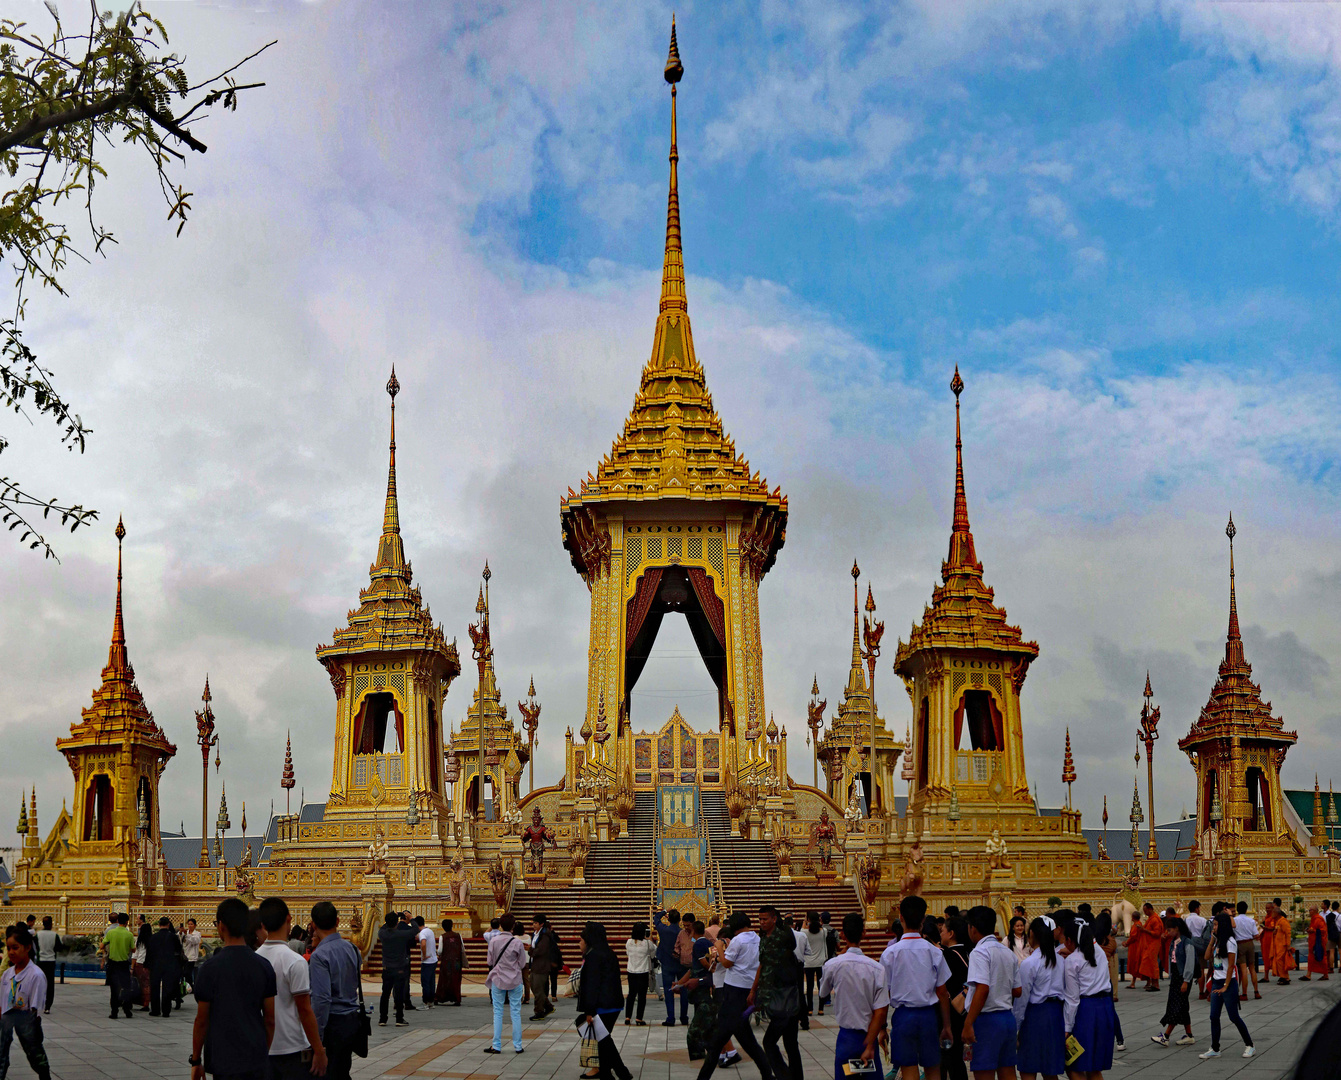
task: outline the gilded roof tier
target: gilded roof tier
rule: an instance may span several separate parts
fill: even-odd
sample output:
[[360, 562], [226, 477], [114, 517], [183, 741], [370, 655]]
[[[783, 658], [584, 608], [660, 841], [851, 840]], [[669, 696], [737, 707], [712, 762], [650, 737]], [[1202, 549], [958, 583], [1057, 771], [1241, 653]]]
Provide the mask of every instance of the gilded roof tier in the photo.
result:
[[175, 755], [176, 746], [168, 741], [163, 731], [154, 719], [137, 684], [133, 667], [129, 660], [124, 627], [122, 601], [122, 566], [121, 543], [125, 535], [124, 524], [119, 519], [115, 534], [118, 540], [118, 564], [115, 615], [107, 665], [103, 668], [101, 685], [93, 692], [91, 706], [82, 710], [80, 721], [71, 725], [71, 736], [56, 740], [57, 749], [66, 754], [73, 768], [76, 752], [91, 745], [105, 744], [114, 745], [130, 741], [153, 748], [166, 760]]
[[666, 78], [672, 84], [672, 113], [668, 210], [661, 296], [650, 358], [644, 367], [631, 412], [611, 450], [579, 486], [560, 501], [565, 543], [579, 571], [586, 571], [579, 528], [571, 520], [582, 507], [638, 501], [674, 499], [740, 502], [756, 506], [779, 520], [769, 528], [769, 550], [764, 560], [765, 571], [784, 542], [787, 500], [778, 487], [771, 488], [737, 450], [715, 410], [703, 366], [697, 361], [687, 307], [679, 210], [676, 87], [682, 72], [673, 28]]
[[1287, 747], [1297, 741], [1297, 733], [1283, 729], [1283, 719], [1272, 715], [1270, 702], [1262, 702], [1260, 686], [1251, 681], [1252, 668], [1245, 658], [1237, 611], [1232, 540], [1237, 531], [1231, 517], [1226, 532], [1230, 540], [1230, 609], [1225, 654], [1219, 666], [1218, 675], [1206, 705], [1186, 736], [1179, 740], [1179, 748], [1185, 750], [1195, 749], [1208, 742], [1234, 736]]
[[1020, 628], [1008, 624], [1006, 611], [994, 603], [994, 590], [983, 582], [983, 564], [978, 560], [968, 516], [963, 464], [959, 398], [965, 386], [956, 366], [951, 386], [956, 402], [956, 474], [952, 533], [947, 558], [942, 565], [942, 584], [933, 589], [931, 604], [925, 608], [922, 623], [912, 625], [908, 642], [899, 641], [895, 659], [895, 671], [901, 675], [915, 674], [909, 664], [914, 655], [929, 650], [979, 650], [1010, 654], [1027, 666], [1039, 653], [1037, 642], [1023, 640]]
[[395, 399], [400, 387], [393, 370], [386, 389], [392, 401], [389, 471], [382, 532], [375, 561], [370, 567], [370, 586], [359, 591], [359, 607], [348, 612], [348, 626], [334, 632], [332, 644], [317, 647], [316, 656], [324, 663], [332, 659], [370, 652], [421, 651], [441, 657], [446, 667], [446, 678], [460, 674], [460, 665], [455, 643], [448, 643], [440, 625], [434, 625], [429, 608], [424, 606], [419, 588], [412, 586], [412, 566], [406, 559], [400, 532], [396, 484]]

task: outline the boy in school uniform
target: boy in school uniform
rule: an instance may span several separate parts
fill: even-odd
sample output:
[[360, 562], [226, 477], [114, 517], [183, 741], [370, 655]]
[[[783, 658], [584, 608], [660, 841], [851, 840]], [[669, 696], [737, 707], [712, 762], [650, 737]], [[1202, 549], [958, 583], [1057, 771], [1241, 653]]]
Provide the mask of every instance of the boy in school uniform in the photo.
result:
[[965, 989], [969, 1005], [961, 1038], [964, 1045], [972, 1047], [971, 1069], [976, 1080], [1016, 1080], [1017, 1032], [1012, 1000], [1020, 993], [1019, 962], [1012, 949], [995, 938], [996, 912], [987, 906], [975, 906], [967, 912], [968, 933], [972, 943]]
[[885, 971], [879, 963], [863, 954], [859, 946], [864, 934], [864, 918], [856, 913], [848, 913], [842, 921], [842, 942], [848, 947], [824, 963], [819, 992], [822, 998], [832, 997], [839, 1030], [835, 1046], [835, 1080], [851, 1080], [844, 1073], [844, 1064], [855, 1058], [874, 1063], [873, 1078], [883, 1077], [877, 1044], [886, 1022], [889, 998]]
[[0, 976], [0, 1079], [7, 1075], [12, 1042], [16, 1034], [32, 1069], [40, 1080], [50, 1080], [50, 1067], [44, 1048], [40, 1010], [45, 1006], [48, 983], [44, 973], [31, 959], [34, 946], [32, 935], [25, 925], [19, 924], [9, 928], [6, 937], [6, 955], [9, 965]]
[[885, 969], [890, 1006], [893, 1011], [890, 1025], [889, 1042], [891, 1064], [901, 1070], [902, 1080], [918, 1080], [919, 1065], [928, 1080], [940, 1080], [941, 1042], [951, 1038], [948, 995], [945, 987], [951, 975], [942, 950], [924, 937], [921, 931], [928, 904], [920, 896], [908, 895], [900, 901], [900, 914], [905, 934], [885, 949], [879, 964]]

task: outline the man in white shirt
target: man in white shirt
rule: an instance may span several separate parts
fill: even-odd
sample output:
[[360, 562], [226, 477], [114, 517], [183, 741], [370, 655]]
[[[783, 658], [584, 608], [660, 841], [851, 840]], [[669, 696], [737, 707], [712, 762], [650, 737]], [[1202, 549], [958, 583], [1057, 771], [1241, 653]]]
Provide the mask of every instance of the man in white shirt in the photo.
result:
[[274, 1001], [274, 1035], [269, 1048], [271, 1080], [303, 1080], [311, 1074], [324, 1075], [328, 1060], [319, 1037], [316, 1017], [312, 1006], [308, 962], [287, 946], [286, 940], [292, 929], [292, 918], [285, 900], [271, 896], [260, 903], [259, 914], [268, 938], [257, 951], [257, 955], [269, 962], [275, 972], [276, 990]]
[[762, 1080], [775, 1080], [765, 1055], [754, 1035], [746, 1012], [748, 1001], [759, 967], [759, 936], [752, 930], [749, 915], [736, 911], [728, 921], [733, 935], [721, 961], [726, 970], [718, 1004], [717, 1024], [707, 1042], [705, 1061], [698, 1075], [698, 1080], [709, 1080], [719, 1062], [719, 1056], [728, 1041], [734, 1037], [759, 1069]]
[[56, 960], [56, 951], [60, 941], [60, 935], [53, 928], [53, 920], [51, 916], [43, 916], [41, 929], [32, 934], [36, 944], [35, 961], [47, 980], [44, 1013], [49, 1015], [54, 999]]
[[840, 944], [847, 948], [825, 962], [822, 970], [819, 993], [823, 997], [832, 997], [839, 1030], [835, 1045], [835, 1080], [847, 1080], [843, 1072], [844, 1064], [855, 1058], [874, 1064], [874, 1077], [883, 1077], [884, 1073], [878, 1054], [878, 1039], [884, 1029], [890, 1002], [885, 969], [863, 953], [859, 946], [864, 935], [864, 920], [860, 914], [850, 913], [843, 918]]
[[1195, 899], [1188, 902], [1188, 912], [1184, 917], [1184, 922], [1188, 927], [1190, 938], [1189, 946], [1193, 948], [1196, 955], [1195, 976], [1199, 986], [1199, 998], [1203, 1000], [1207, 998], [1203, 960], [1203, 956], [1207, 940], [1204, 936], [1208, 920], [1200, 914], [1201, 902]]
[[1019, 962], [1012, 949], [995, 938], [996, 912], [987, 906], [976, 906], [967, 911], [968, 933], [974, 948], [970, 954], [965, 990], [969, 1005], [961, 1038], [964, 1045], [973, 1047], [971, 1067], [976, 1080], [990, 1080], [994, 1075], [1000, 1080], [1014, 1080], [1017, 1055], [1017, 1032], [1012, 1000], [1022, 989], [1018, 973]]
[[1255, 998], [1260, 999], [1256, 966], [1256, 939], [1261, 931], [1252, 915], [1248, 913], [1248, 904], [1244, 901], [1239, 901], [1236, 906], [1236, 914], [1233, 920], [1240, 974], [1239, 983], [1241, 996], [1245, 996], [1250, 973]]
[[903, 1080], [918, 1080], [919, 1065], [928, 1080], [940, 1080], [940, 1041], [951, 1038], [948, 995], [945, 987], [951, 974], [941, 949], [922, 936], [921, 929], [927, 910], [926, 900], [911, 894], [900, 901], [900, 915], [905, 931], [902, 937], [888, 946], [879, 961], [886, 974], [890, 1005], [893, 1010], [889, 1038], [891, 1064], [901, 1070]]
[[434, 1007], [436, 999], [436, 970], [438, 961], [436, 936], [432, 927], [427, 926], [424, 918], [420, 916], [415, 919], [418, 940], [421, 950], [421, 990], [425, 1007], [430, 1008]]
[[186, 962], [181, 971], [181, 977], [186, 979], [186, 983], [192, 990], [196, 989], [196, 966], [200, 961], [200, 931], [196, 930], [196, 919], [186, 919], [185, 927], [182, 927], [181, 942], [182, 955], [186, 958]]

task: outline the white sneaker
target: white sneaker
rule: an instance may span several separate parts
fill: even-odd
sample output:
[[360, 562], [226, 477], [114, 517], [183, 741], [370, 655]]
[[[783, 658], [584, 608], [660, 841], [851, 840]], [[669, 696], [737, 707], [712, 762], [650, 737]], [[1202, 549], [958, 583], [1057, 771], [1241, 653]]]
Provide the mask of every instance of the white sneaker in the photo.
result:
[[1193, 1036], [1185, 1034], [1177, 1040], [1176, 1039], [1175, 1045], [1182, 1046], [1194, 1045], [1196, 1041]]
[[1221, 1055], [1221, 1051], [1211, 1048], [1197, 1056], [1203, 1060], [1217, 1058]]
[[1124, 1042], [1119, 1041], [1115, 1043], [1114, 1050], [1118, 1052], [1123, 1052], [1126, 1048]]
[[1254, 1046], [1247, 1046], [1244, 1050], [1242, 1057], [1246, 1059], [1254, 1057]]
[[1151, 1036], [1151, 1041], [1156, 1044], [1166, 1047], [1169, 1046], [1169, 1042], [1168, 1037], [1161, 1033], [1161, 1034]]

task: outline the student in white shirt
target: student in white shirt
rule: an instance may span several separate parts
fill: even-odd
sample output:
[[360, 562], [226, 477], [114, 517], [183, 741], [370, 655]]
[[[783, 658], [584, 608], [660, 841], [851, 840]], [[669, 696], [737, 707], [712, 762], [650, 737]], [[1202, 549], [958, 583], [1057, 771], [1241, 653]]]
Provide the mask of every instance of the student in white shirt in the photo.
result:
[[1245, 994], [1250, 974], [1255, 998], [1260, 999], [1261, 995], [1258, 989], [1258, 978], [1256, 968], [1256, 940], [1260, 935], [1261, 931], [1252, 915], [1248, 913], [1248, 904], [1244, 901], [1238, 901], [1236, 908], [1236, 914], [1233, 921], [1240, 977], [1239, 983]]
[[903, 1080], [917, 1080], [920, 1065], [928, 1080], [939, 1080], [941, 1057], [940, 1042], [951, 1038], [947, 986], [950, 976], [949, 968], [941, 949], [923, 936], [921, 931], [928, 904], [920, 896], [908, 895], [901, 900], [899, 910], [905, 933], [884, 950], [879, 963], [885, 971], [892, 1015], [889, 1034], [890, 1062], [901, 1071]]
[[966, 915], [970, 940], [973, 944], [965, 987], [966, 1000], [970, 1001], [961, 1038], [966, 1047], [972, 1046], [971, 1068], [977, 1080], [988, 1080], [995, 1075], [1000, 1080], [1014, 1080], [1017, 1055], [1017, 1033], [1012, 1001], [1020, 992], [1019, 963], [1012, 950], [995, 936], [996, 912], [981, 904], [970, 909]]
[[417, 939], [421, 947], [421, 991], [425, 1008], [433, 1008], [436, 1001], [436, 974], [438, 961], [437, 946], [437, 938], [433, 928], [427, 925], [424, 917], [420, 916], [415, 919], [417, 929]]
[[1211, 1003], [1210, 1016], [1212, 1043], [1210, 1049], [1199, 1055], [1203, 1060], [1220, 1056], [1221, 1008], [1226, 1011], [1245, 1042], [1244, 1059], [1254, 1056], [1254, 1045], [1246, 1025], [1240, 1017], [1238, 1007], [1239, 994], [1237, 944], [1234, 923], [1227, 911], [1223, 911], [1216, 916], [1214, 936], [1210, 952], [1210, 968]]
[[653, 959], [655, 955], [655, 946], [648, 936], [648, 928], [645, 922], [633, 923], [631, 936], [624, 942], [627, 961], [628, 989], [625, 1008], [625, 1023], [627, 1027], [633, 1020], [635, 1003], [637, 1007], [636, 1022], [638, 1026], [645, 1026], [644, 1013]]
[[1205, 999], [1207, 995], [1205, 989], [1205, 974], [1203, 968], [1202, 956], [1206, 943], [1203, 936], [1208, 920], [1200, 914], [1201, 901], [1192, 899], [1188, 904], [1189, 911], [1183, 920], [1189, 930], [1189, 941], [1196, 955], [1195, 976], [1198, 982], [1200, 998]]
[[1101, 1080], [1103, 1071], [1112, 1068], [1116, 1014], [1112, 998], [1112, 986], [1106, 961], [1099, 954], [1092, 927], [1082, 918], [1074, 916], [1058, 921], [1064, 940], [1063, 978], [1064, 982], [1064, 1025], [1066, 1034], [1074, 1036], [1084, 1051], [1070, 1067], [1071, 1077]]
[[1057, 956], [1054, 930], [1041, 918], [1035, 918], [1027, 933], [1030, 951], [1020, 965], [1019, 976], [1022, 993], [1015, 999], [1013, 1009], [1018, 1028], [1018, 1067], [1021, 1077], [1027, 1080], [1039, 1074], [1053, 1079], [1065, 1071], [1064, 980], [1062, 957]]
[[879, 963], [865, 956], [859, 946], [864, 935], [864, 920], [858, 913], [849, 913], [842, 921], [841, 941], [847, 948], [828, 960], [823, 966], [820, 984], [820, 998], [833, 997], [833, 1010], [839, 1029], [835, 1045], [835, 1080], [845, 1080], [843, 1064], [855, 1058], [874, 1063], [874, 1077], [884, 1077], [878, 1052], [878, 1039], [884, 1028], [889, 1005], [887, 973]]
[[746, 1009], [759, 965], [759, 936], [752, 930], [749, 915], [736, 911], [728, 922], [734, 933], [721, 961], [726, 970], [719, 998], [717, 1025], [708, 1040], [706, 1057], [697, 1080], [709, 1080], [718, 1064], [721, 1051], [733, 1036], [758, 1067], [763, 1080], [773, 1080], [772, 1072], [762, 1049], [754, 1036]]
[[286, 945], [292, 926], [292, 917], [285, 901], [277, 896], [262, 900], [258, 910], [261, 921], [266, 931], [266, 940], [257, 951], [257, 955], [270, 963], [275, 972], [276, 990], [274, 1001], [274, 1034], [269, 1047], [271, 1080], [303, 1080], [311, 1074], [324, 1075], [327, 1065], [327, 1058], [319, 1036], [317, 1023], [312, 1004], [308, 963]]

